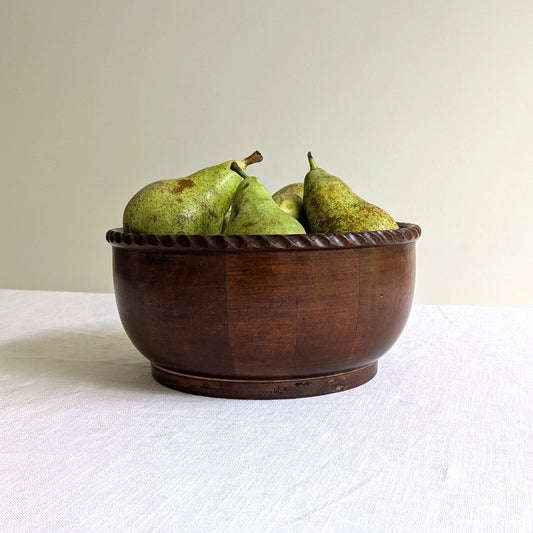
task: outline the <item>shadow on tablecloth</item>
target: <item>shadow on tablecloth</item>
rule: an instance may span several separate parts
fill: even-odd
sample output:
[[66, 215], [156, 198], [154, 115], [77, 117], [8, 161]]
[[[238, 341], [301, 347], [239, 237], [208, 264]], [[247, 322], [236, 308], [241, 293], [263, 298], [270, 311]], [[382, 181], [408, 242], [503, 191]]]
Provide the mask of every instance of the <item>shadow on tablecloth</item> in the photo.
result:
[[0, 346], [0, 375], [10, 378], [10, 383], [16, 383], [20, 386], [27, 386], [38, 381], [46, 380], [51, 384], [67, 383], [96, 388], [113, 388], [171, 393], [175, 392], [156, 383], [151, 376], [149, 362], [135, 348], [123, 332], [77, 331], [70, 332], [51, 330], [46, 332], [6, 342]]

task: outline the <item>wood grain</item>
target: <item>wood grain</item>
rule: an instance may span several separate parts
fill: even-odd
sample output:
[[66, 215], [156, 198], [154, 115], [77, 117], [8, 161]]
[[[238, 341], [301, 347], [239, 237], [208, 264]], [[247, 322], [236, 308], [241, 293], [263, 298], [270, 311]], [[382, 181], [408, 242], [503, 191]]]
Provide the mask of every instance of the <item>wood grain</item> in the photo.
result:
[[[182, 246], [144, 245], [130, 245], [112, 239], [115, 294], [119, 313], [126, 332], [139, 351], [152, 362], [153, 377], [167, 386], [201, 394], [239, 398], [270, 398], [297, 397], [334, 392], [359, 385], [374, 376], [377, 361], [397, 340], [407, 320], [412, 302], [415, 279], [415, 240], [400, 234], [398, 242], [368, 244], [368, 239], [360, 246], [353, 246], [354, 240], [337, 238], [335, 246], [325, 245], [317, 248], [318, 236], [306, 247], [277, 249], [254, 247], [246, 249], [220, 248], [218, 240], [215, 246], [187, 252]], [[295, 385], [308, 381], [309, 385]]]

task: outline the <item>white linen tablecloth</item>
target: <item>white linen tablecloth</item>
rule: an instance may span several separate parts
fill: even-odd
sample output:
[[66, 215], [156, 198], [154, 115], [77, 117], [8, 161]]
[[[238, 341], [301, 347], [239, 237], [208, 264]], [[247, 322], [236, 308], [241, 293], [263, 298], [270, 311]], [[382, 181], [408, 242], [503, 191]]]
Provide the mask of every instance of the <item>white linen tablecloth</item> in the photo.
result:
[[163, 387], [152, 379], [148, 362], [135, 350], [122, 329], [112, 294], [99, 294], [0, 290], [0, 532], [79, 531], [86, 532], [302, 532], [533, 532], [533, 430], [532, 401], [533, 309], [450, 306], [414, 306], [407, 327], [394, 347], [380, 360], [377, 377], [361, 387], [336, 394], [296, 400], [228, 400], [189, 395]]

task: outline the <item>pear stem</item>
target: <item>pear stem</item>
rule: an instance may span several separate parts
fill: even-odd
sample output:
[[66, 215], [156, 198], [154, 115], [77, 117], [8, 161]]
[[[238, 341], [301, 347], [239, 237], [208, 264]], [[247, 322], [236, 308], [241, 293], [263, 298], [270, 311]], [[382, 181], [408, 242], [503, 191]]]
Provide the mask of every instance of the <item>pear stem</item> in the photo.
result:
[[258, 151], [256, 149], [256, 151], [244, 159], [243, 160], [244, 168], [245, 168], [249, 165], [255, 163], [260, 162], [264, 159], [263, 158], [262, 154]]
[[318, 167], [310, 151], [307, 155], [308, 158], [311, 170], [317, 169]]
[[236, 161], [233, 161], [231, 164], [230, 169], [237, 173], [238, 174], [243, 178], [247, 178], [249, 177]]

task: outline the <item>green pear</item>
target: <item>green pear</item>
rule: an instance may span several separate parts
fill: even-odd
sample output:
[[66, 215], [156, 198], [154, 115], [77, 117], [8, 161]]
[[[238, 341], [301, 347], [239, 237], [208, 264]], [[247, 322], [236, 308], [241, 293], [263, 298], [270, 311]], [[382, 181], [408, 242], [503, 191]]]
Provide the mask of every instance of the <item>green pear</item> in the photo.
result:
[[293, 193], [303, 198], [304, 188], [304, 183], [302, 182], [295, 182], [297, 183], [292, 183], [283, 187], [277, 191], [272, 195], [273, 197], [281, 194], [288, 193]]
[[310, 167], [310, 171], [306, 174], [304, 182], [304, 208], [307, 216], [310, 232], [315, 233], [343, 233], [393, 229], [397, 229], [398, 225], [392, 217], [381, 208], [362, 199], [343, 181], [339, 178], [318, 167], [309, 151], [308, 156]]
[[290, 215], [297, 219], [306, 229], [307, 227], [307, 221], [303, 204], [304, 182], [294, 183], [284, 186], [273, 194], [272, 197], [279, 207]]
[[280, 208], [287, 213], [298, 220], [301, 218], [304, 212], [303, 205], [303, 198], [294, 193], [290, 192], [285, 192], [280, 194], [274, 195], [272, 197], [273, 199]]
[[225, 235], [262, 235], [285, 234], [305, 234], [305, 228], [294, 218], [279, 208], [267, 190], [257, 177], [247, 175], [235, 161], [230, 167], [243, 178], [234, 194], [229, 219], [225, 231]]
[[231, 215], [231, 204], [230, 206], [224, 215], [223, 220], [221, 234], [226, 234], [226, 230], [228, 226]]
[[[159, 235], [183, 233], [193, 235], [212, 235], [221, 234], [224, 217], [231, 203], [232, 198], [242, 178], [230, 167], [235, 160], [232, 160], [200, 170], [186, 177], [159, 180], [145, 186], [132, 197], [126, 206], [123, 216], [123, 228], [125, 232], [147, 233]], [[261, 154], [257, 151], [244, 159], [236, 161], [237, 168], [245, 169], [248, 165], [262, 160]]]

